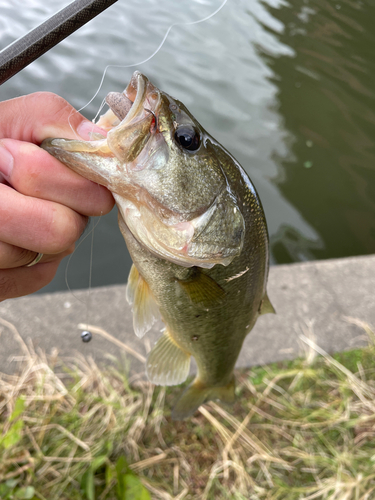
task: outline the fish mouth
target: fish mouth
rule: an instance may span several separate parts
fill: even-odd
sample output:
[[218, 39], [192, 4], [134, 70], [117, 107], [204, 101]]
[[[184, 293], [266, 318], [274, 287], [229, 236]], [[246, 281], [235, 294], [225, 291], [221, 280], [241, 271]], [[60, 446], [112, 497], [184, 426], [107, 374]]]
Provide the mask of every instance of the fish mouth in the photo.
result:
[[135, 71], [126, 89], [122, 93], [114, 92], [109, 93], [106, 98], [106, 102], [110, 109], [99, 120], [96, 125], [108, 131], [106, 139], [106, 142], [109, 149], [121, 163], [130, 164], [139, 155], [152, 135], [156, 133], [158, 127], [157, 122], [157, 115], [161, 99], [160, 92], [141, 72]]
[[138, 169], [133, 165], [135, 159], [140, 155], [146, 144], [157, 131], [157, 114], [160, 103], [160, 92], [141, 72], [135, 71], [126, 89], [121, 93], [113, 92], [109, 94], [106, 99], [110, 109], [94, 124], [106, 133], [92, 132], [89, 136], [89, 140], [50, 138], [43, 141], [41, 147], [60, 160], [70, 168], [86, 178], [107, 187], [111, 192], [122, 193], [130, 187], [130, 194], [134, 192], [133, 182], [127, 172]]
[[112, 128], [119, 125], [126, 117], [126, 123], [130, 123], [135, 118], [139, 119], [143, 117], [141, 114], [145, 107], [151, 111], [155, 111], [159, 95], [158, 89], [142, 74], [135, 70], [128, 85], [123, 92], [111, 92], [106, 96], [105, 101], [114, 115], [115, 115], [118, 121], [110, 122], [106, 125], [104, 119], [106, 115], [101, 115], [98, 125], [101, 120], [105, 129], [107, 127]]

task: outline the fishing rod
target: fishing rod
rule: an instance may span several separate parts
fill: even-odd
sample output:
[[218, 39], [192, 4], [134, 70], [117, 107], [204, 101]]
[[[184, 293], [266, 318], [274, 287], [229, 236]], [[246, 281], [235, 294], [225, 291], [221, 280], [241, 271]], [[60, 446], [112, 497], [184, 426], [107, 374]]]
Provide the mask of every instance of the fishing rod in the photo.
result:
[[26, 34], [9, 45], [0, 52], [0, 85], [5, 82], [24, 68], [99, 14], [118, 0], [74, 0], [72, 3], [58, 12], [50, 18]]

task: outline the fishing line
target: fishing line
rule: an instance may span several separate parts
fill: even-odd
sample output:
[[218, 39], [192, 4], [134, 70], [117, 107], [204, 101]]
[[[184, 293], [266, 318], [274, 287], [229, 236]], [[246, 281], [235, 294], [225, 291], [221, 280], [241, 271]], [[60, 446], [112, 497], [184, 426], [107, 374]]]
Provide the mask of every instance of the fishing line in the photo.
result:
[[[99, 223], [101, 219], [102, 215], [100, 215], [98, 219], [95, 223], [91, 230], [83, 237], [76, 246], [73, 253], [70, 256], [67, 263], [65, 271], [65, 281], [68, 289], [75, 299], [86, 305], [86, 328], [88, 328], [89, 323], [89, 317], [91, 313], [91, 298], [92, 280], [93, 258], [94, 234], [95, 229]], [[88, 297], [87, 301], [82, 300], [76, 296], [72, 290], [69, 285], [68, 278], [68, 270], [70, 262], [72, 258], [79, 246], [91, 235], [90, 255], [89, 270], [89, 276]], [[81, 331], [81, 337], [82, 341], [86, 343], [90, 341], [92, 337], [92, 333], [88, 330]]]
[[66, 266], [65, 273], [65, 282], [69, 291], [73, 296], [74, 298], [82, 303], [87, 305], [87, 302], [83, 300], [76, 296], [71, 288], [70, 288], [68, 280], [68, 273], [69, 267], [71, 260], [78, 249], [85, 240], [92, 234], [91, 250], [90, 263], [89, 286], [89, 294], [91, 289], [92, 269], [93, 249], [94, 231], [101, 219], [102, 215], [100, 215], [92, 228], [78, 243], [75, 247], [74, 252], [70, 255]]
[[[94, 125], [94, 123], [95, 123], [97, 119], [99, 114], [102, 110], [106, 104], [106, 102], [105, 98], [104, 98], [95, 116], [92, 121]], [[83, 109], [82, 107], [81, 109]]]
[[[207, 21], [216, 15], [221, 11], [228, 1], [229, 0], [224, 0], [216, 10], [203, 18], [194, 21], [184, 22], [176, 22], [171, 24], [168, 28], [162, 40], [159, 45], [150, 56], [139, 62], [126, 65], [107, 65], [104, 70], [102, 76], [98, 89], [93, 96], [84, 106], [77, 110], [71, 110], [68, 119], [69, 126], [77, 138], [80, 139], [76, 132], [72, 127], [70, 119], [73, 114], [80, 112], [88, 106], [97, 96], [103, 86], [106, 75], [109, 68], [129, 68], [143, 65], [152, 59], [161, 50], [167, 39], [172, 29], [177, 26], [190, 26]], [[92, 272], [93, 252], [94, 230], [100, 220], [100, 217], [99, 219], [92, 229], [78, 244], [74, 252], [70, 257], [68, 261], [65, 273], [65, 280], [69, 290], [75, 298], [84, 303], [85, 302], [75, 296], [69, 286], [67, 277], [70, 260], [73, 256], [75, 252], [84, 240], [92, 233], [91, 253], [90, 258], [89, 291], [89, 297], [86, 303], [86, 308], [87, 326], [89, 323], [89, 319], [91, 299], [91, 286]], [[85, 343], [91, 340], [91, 331], [83, 331], [80, 336]], [[96, 119], [106, 103], [104, 98], [93, 120], [93, 130]]]
[[[94, 95], [84, 106], [77, 110], [72, 110], [68, 118], [69, 125], [71, 129], [78, 139], [76, 132], [73, 128], [70, 121], [71, 116], [76, 112], [80, 112], [88, 106], [96, 97], [100, 91], [103, 85], [105, 77], [109, 68], [129, 68], [139, 66], [144, 64], [149, 61], [156, 56], [161, 49], [165, 43], [172, 29], [177, 26], [189, 26], [201, 23], [207, 21], [219, 13], [229, 0], [224, 0], [218, 8], [213, 12], [207, 16], [201, 19], [195, 21], [185, 22], [180, 22], [172, 23], [168, 28], [162, 40], [159, 45], [151, 55], [145, 59], [139, 62], [126, 65], [115, 65], [111, 64], [106, 66], [103, 72], [101, 80], [98, 88]], [[105, 104], [105, 99], [102, 104], [93, 121], [94, 124], [98, 115]]]
[[[95, 228], [99, 222], [100, 218], [99, 219], [96, 224], [93, 228], [91, 232], [91, 244], [90, 257], [89, 270], [90, 268], [89, 275], [88, 300], [87, 299], [86, 307], [86, 319], [87, 317], [86, 328], [88, 329], [89, 321], [89, 316], [91, 312], [91, 298], [92, 294], [91, 293], [93, 261], [93, 256], [94, 236], [94, 232]], [[88, 331], [84, 333], [86, 334], [81, 333], [81, 337], [84, 342], [88, 342], [87, 338], [91, 339], [90, 334], [91, 336], [91, 332]], [[89, 337], [87, 337], [87, 333], [89, 334]]]

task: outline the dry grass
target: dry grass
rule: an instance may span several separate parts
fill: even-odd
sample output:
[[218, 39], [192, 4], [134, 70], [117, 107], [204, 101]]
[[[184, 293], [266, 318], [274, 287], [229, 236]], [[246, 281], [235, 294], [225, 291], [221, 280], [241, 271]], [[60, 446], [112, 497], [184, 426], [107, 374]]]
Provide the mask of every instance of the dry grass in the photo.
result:
[[[369, 346], [330, 357], [305, 336], [304, 341], [309, 347], [306, 358], [252, 369], [238, 374], [237, 403], [228, 410], [214, 403], [202, 406], [194, 417], [186, 422], [173, 422], [170, 418], [170, 409], [180, 389], [157, 388], [141, 379], [130, 379], [119, 369], [100, 370], [93, 360], [81, 358], [61, 359], [56, 355], [49, 357], [26, 346], [13, 326], [1, 320], [0, 325], [11, 330], [22, 346], [24, 355], [18, 360], [22, 369], [16, 377], [0, 373], [0, 498], [69, 499], [167, 499], [336, 500], [370, 500], [375, 498], [375, 357], [374, 336], [368, 325], [359, 323], [369, 335]], [[90, 328], [94, 332], [111, 337], [108, 333]]]

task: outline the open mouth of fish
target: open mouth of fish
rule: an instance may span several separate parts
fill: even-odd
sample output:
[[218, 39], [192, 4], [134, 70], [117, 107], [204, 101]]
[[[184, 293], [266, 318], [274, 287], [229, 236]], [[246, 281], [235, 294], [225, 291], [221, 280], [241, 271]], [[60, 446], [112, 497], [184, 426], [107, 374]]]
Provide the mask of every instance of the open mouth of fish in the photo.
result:
[[[228, 265], [241, 251], [244, 237], [244, 220], [235, 200], [224, 182], [207, 206], [200, 206], [189, 213], [176, 211], [160, 202], [150, 191], [155, 178], [155, 173], [166, 165], [169, 159], [170, 151], [163, 134], [168, 134], [164, 124], [159, 123], [159, 112], [162, 105], [163, 94], [141, 73], [135, 71], [129, 84], [123, 93], [112, 92], [107, 95], [106, 102], [110, 108], [95, 124], [106, 131], [108, 135], [92, 134], [90, 141], [58, 139], [47, 139], [41, 146], [75, 171], [87, 178], [105, 186], [113, 193], [122, 218], [135, 238], [153, 253], [160, 257], [185, 267], [197, 266], [211, 269], [216, 264]], [[228, 235], [223, 234], [223, 221], [227, 231]]]

